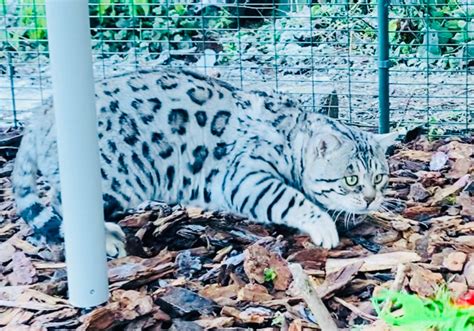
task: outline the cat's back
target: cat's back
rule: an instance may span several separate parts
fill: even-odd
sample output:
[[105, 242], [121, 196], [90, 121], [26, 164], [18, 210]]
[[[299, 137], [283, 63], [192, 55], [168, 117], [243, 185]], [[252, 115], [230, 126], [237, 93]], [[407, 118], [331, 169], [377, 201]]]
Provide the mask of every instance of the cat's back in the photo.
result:
[[[238, 118], [241, 118], [246, 111], [251, 112], [250, 102], [246, 98], [247, 94], [224, 82], [192, 71], [182, 70], [163, 69], [148, 71], [142, 70], [137, 72], [111, 78], [97, 83], [96, 88], [97, 108], [100, 131], [122, 134], [131, 135], [138, 135], [145, 132], [154, 132], [161, 136], [165, 135], [169, 139], [178, 141], [185, 140], [192, 134], [194, 140], [206, 136], [206, 141], [223, 139], [228, 135], [235, 136], [235, 130], [239, 124]], [[133, 138], [127, 140], [133, 142]]]

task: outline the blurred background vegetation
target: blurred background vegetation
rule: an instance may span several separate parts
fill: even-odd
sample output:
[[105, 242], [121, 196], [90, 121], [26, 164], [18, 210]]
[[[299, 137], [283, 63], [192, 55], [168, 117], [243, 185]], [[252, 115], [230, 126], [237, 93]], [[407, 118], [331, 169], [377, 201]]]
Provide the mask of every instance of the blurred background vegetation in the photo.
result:
[[[229, 3], [224, 0], [189, 1], [185, 3], [169, 1], [135, 0], [91, 0], [90, 4], [91, 26], [94, 48], [101, 50], [103, 55], [134, 51], [154, 60], [165, 50], [182, 50], [194, 48], [212, 48], [223, 53], [219, 61], [224, 62], [232, 58], [242, 40], [252, 38], [253, 45], [240, 46], [241, 51], [252, 47], [264, 52], [270, 38], [279, 43], [282, 32], [286, 29], [300, 29], [299, 42], [306, 45], [327, 42], [333, 45], [339, 41], [347, 46], [348, 41], [337, 37], [337, 32], [350, 30], [354, 41], [364, 40], [359, 46], [356, 41], [350, 46], [362, 52], [373, 53], [376, 46], [370, 46], [370, 42], [376, 43], [376, 2], [372, 0], [366, 1], [322, 1], [318, 3], [298, 0], [282, 2], [259, 0], [255, 1], [249, 0]], [[392, 54], [398, 61], [409, 65], [416, 64], [418, 58], [429, 59], [446, 69], [469, 65], [474, 55], [474, 4], [470, 4], [470, 0], [396, 0], [391, 3], [389, 28]], [[47, 52], [46, 27], [44, 0], [0, 0], [0, 4], [5, 23], [0, 35], [2, 48], [0, 56], [6, 51], [22, 52], [26, 58]], [[305, 14], [311, 17], [306, 22], [297, 24]], [[275, 26], [275, 20], [278, 20], [278, 29], [269, 33]], [[317, 30], [326, 30], [325, 34], [318, 34]]]

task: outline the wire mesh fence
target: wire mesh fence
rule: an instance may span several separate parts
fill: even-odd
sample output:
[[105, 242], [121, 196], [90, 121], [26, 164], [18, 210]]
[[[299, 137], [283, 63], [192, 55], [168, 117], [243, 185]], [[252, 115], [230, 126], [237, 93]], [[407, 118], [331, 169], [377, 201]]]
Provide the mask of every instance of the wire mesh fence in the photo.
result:
[[[315, 2], [296, 0], [287, 2], [258, 0], [199, 0], [193, 1], [153, 0], [90, 0], [90, 16], [95, 75], [99, 79], [128, 71], [161, 67], [188, 67], [225, 80], [245, 89], [274, 90], [300, 98], [309, 111], [331, 106], [341, 120], [369, 128], [376, 128], [378, 121], [377, 3], [373, 1], [325, 1]], [[472, 134], [474, 113], [474, 2], [467, 0], [394, 0], [389, 8], [389, 29], [390, 81], [390, 110], [392, 126], [427, 124], [431, 135]], [[0, 125], [16, 125], [25, 121], [51, 94], [44, 0], [0, 0], [0, 73]]]

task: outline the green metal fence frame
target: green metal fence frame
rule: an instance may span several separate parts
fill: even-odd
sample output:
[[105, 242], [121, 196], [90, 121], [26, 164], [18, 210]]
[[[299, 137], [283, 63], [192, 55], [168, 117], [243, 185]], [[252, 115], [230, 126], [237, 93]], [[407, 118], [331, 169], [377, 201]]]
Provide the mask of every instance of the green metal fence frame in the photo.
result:
[[377, 8], [378, 16], [378, 74], [379, 82], [378, 86], [379, 98], [379, 133], [388, 133], [390, 130], [390, 111], [389, 88], [389, 69], [390, 65], [389, 56], [390, 49], [389, 38], [389, 31], [388, 27], [389, 21], [389, 0], [378, 0]]

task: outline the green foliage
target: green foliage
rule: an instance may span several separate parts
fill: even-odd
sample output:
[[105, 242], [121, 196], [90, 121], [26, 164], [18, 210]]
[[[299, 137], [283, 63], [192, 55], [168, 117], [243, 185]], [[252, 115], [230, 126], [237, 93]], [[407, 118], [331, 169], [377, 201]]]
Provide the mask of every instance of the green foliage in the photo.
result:
[[[227, 30], [236, 27], [236, 8], [225, 9], [213, 6], [202, 6], [200, 1], [183, 3], [161, 2], [154, 0], [90, 0], [91, 29], [95, 48], [100, 49], [105, 54], [126, 53], [132, 49], [154, 59], [164, 50], [191, 49], [210, 40], [218, 43], [225, 53], [220, 58], [221, 63], [231, 61], [250, 48], [267, 55], [272, 43], [280, 42], [280, 36], [288, 31], [301, 29], [300, 35], [307, 34], [294, 42], [316, 43], [327, 43], [335, 47], [344, 46], [368, 55], [375, 54], [376, 28], [376, 1], [338, 3], [314, 3], [308, 13], [305, 0], [291, 0], [286, 7], [279, 5], [277, 9], [266, 13], [258, 23], [250, 23], [241, 17], [240, 24], [241, 31], [237, 33]], [[409, 65], [415, 65], [428, 58], [430, 64], [436, 63], [443, 68], [458, 68], [474, 57], [474, 6], [461, 5], [461, 0], [423, 0], [415, 3], [390, 7], [389, 36], [393, 58]], [[42, 51], [47, 49], [44, 0], [18, 0], [15, 27], [0, 35], [0, 42], [6, 41], [10, 50], [25, 51], [37, 50]], [[311, 15], [312, 33], [307, 25], [292, 25], [292, 21], [302, 20], [293, 13]], [[273, 31], [274, 20], [268, 14], [278, 14], [278, 29]], [[6, 0], [0, 0], [0, 4], [5, 12]], [[226, 29], [218, 34], [217, 29]]]
[[[438, 61], [440, 65], [446, 68], [458, 68], [461, 63], [459, 59], [470, 58], [474, 51], [474, 29], [474, 6], [465, 6], [458, 0], [424, 0], [416, 3], [402, 2], [406, 5], [398, 5], [390, 7], [389, 32], [389, 39], [393, 56], [398, 57], [400, 62], [404, 62], [409, 65], [418, 63], [428, 58], [430, 63], [434, 63]], [[351, 30], [353, 35], [359, 40], [364, 40], [368, 42], [376, 40], [375, 18], [377, 14], [375, 1], [371, 1], [368, 5], [357, 2], [352, 2], [344, 6], [332, 4], [316, 4], [311, 7], [311, 13], [316, 28], [331, 29], [342, 31]], [[364, 46], [358, 46], [362, 52]], [[319, 43], [326, 40], [318, 40]]]
[[[91, 31], [93, 40], [93, 47], [99, 49], [105, 53], [127, 52], [134, 49], [144, 53], [151, 58], [158, 57], [161, 51], [171, 49], [190, 49], [202, 40], [208, 37], [202, 29], [219, 29], [231, 27], [234, 23], [227, 10], [215, 7], [206, 7], [201, 9], [197, 5], [179, 4], [172, 4], [166, 5], [150, 0], [90, 0]], [[45, 50], [47, 46], [46, 22], [44, 0], [19, 0], [18, 13], [19, 20], [15, 24], [15, 29], [8, 29], [8, 34], [3, 41], [7, 41], [11, 50], [21, 51], [36, 49]], [[5, 9], [5, 0], [0, 3]]]
[[273, 282], [277, 277], [277, 272], [272, 268], [265, 268], [264, 271], [264, 281], [267, 282]]
[[[416, 5], [410, 5], [394, 7], [391, 14], [392, 18], [389, 24], [390, 40], [394, 53], [398, 55], [402, 58], [409, 58], [414, 55], [419, 58], [429, 58], [431, 63], [442, 58], [461, 57], [466, 55], [463, 50], [469, 42], [474, 41], [474, 6], [465, 7], [457, 0], [428, 0]], [[459, 62], [453, 61], [442, 61], [441, 64], [447, 68], [458, 67]]]
[[[382, 319], [389, 325], [400, 327], [400, 330], [412, 331], [425, 330], [430, 330], [457, 331], [474, 330], [474, 307], [460, 307], [453, 304], [449, 292], [441, 288], [433, 299], [424, 299], [412, 294], [392, 292], [388, 291], [382, 293], [379, 297], [373, 298], [373, 304], [378, 315]], [[388, 302], [392, 303], [392, 310], [383, 311], [382, 306]], [[403, 314], [395, 313], [393, 310], [401, 310]]]

